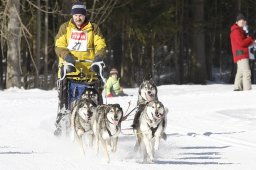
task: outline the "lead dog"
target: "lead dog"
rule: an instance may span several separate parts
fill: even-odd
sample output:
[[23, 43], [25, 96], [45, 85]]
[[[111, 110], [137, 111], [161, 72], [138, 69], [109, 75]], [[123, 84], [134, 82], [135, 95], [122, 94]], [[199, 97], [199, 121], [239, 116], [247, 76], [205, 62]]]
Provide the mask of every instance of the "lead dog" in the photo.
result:
[[145, 146], [144, 150], [144, 162], [148, 161], [148, 162], [152, 163], [154, 160], [154, 151], [158, 151], [159, 147], [160, 140], [163, 134], [166, 127], [167, 120], [166, 119], [167, 110], [160, 101], [155, 100], [150, 102], [146, 105], [139, 118], [139, 123], [138, 127], [134, 129], [135, 137], [136, 135], [136, 140], [135, 151], [137, 151], [139, 147], [144, 146]]
[[135, 128], [138, 126], [139, 122], [139, 118], [142, 111], [147, 103], [154, 100], [158, 100], [157, 91], [157, 87], [153, 81], [152, 79], [148, 80], [144, 80], [141, 84], [139, 88], [138, 95], [137, 108], [138, 108], [135, 114], [133, 123], [132, 127]]
[[93, 122], [92, 117], [96, 110], [96, 106], [95, 102], [91, 100], [86, 98], [83, 98], [79, 100], [74, 107], [71, 113], [71, 120], [70, 118], [71, 126], [71, 133], [70, 133], [72, 141], [77, 141], [80, 145], [83, 150], [83, 153], [85, 153], [84, 145], [86, 145], [85, 141], [89, 141], [88, 142], [87, 146], [92, 147], [93, 145], [93, 140], [94, 136], [92, 128], [92, 124]]
[[152, 79], [148, 80], [144, 80], [141, 84], [139, 88], [139, 93], [138, 98], [137, 105], [144, 104], [153, 100], [158, 100], [157, 92], [157, 88], [155, 84]]
[[117, 148], [118, 136], [121, 130], [121, 122], [123, 117], [123, 113], [122, 109], [119, 104], [110, 104], [108, 105], [101, 105], [97, 107], [96, 112], [94, 116], [93, 129], [95, 136], [95, 143], [97, 154], [99, 150], [99, 142], [101, 143], [107, 159], [107, 162], [110, 162], [109, 151], [108, 153], [108, 148], [109, 146], [112, 152], [116, 152]]

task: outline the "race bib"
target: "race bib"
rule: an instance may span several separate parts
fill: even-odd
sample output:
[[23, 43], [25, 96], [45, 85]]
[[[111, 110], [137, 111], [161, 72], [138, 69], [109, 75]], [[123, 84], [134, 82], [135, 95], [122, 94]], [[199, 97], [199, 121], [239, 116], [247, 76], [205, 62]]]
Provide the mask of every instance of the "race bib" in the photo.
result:
[[73, 29], [72, 28], [71, 35], [70, 39], [68, 43], [68, 47], [66, 47], [70, 50], [77, 51], [87, 51], [88, 40], [88, 36], [87, 32], [75, 30]]

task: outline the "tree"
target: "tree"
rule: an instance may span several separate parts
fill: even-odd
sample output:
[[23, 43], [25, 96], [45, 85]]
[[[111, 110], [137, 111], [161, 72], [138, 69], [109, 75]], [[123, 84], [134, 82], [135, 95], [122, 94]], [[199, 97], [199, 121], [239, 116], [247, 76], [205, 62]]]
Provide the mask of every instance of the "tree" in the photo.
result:
[[19, 17], [20, 9], [20, 1], [18, 0], [10, 0], [8, 1], [7, 2], [8, 15], [9, 21], [8, 21], [7, 48], [7, 69], [6, 86], [7, 88], [14, 87], [21, 87], [21, 73], [20, 62], [21, 64], [20, 57], [20, 40], [21, 34]]
[[45, 0], [45, 12], [46, 10], [45, 14], [44, 23], [45, 27], [44, 48], [44, 89], [47, 89], [48, 87], [48, 38], [49, 34], [48, 32], [49, 28], [48, 23], [49, 25], [48, 19], [49, 21], [48, 12], [48, 4], [49, 6], [48, 0]]
[[205, 57], [205, 39], [204, 20], [204, 0], [192, 0], [192, 4], [193, 8], [192, 7], [193, 13], [192, 19], [193, 21], [193, 25], [192, 44], [192, 82], [201, 84], [205, 84], [207, 79], [206, 78], [206, 69], [205, 64], [206, 66]]
[[[255, 0], [189, 0], [163, 0], [159, 1], [155, 0], [79, 0], [86, 3], [89, 18], [93, 22], [99, 24], [107, 43], [109, 53], [107, 53], [107, 67], [117, 67], [121, 74], [122, 78], [122, 82], [124, 86], [136, 86], [150, 73], [160, 84], [167, 83], [175, 83], [182, 84], [191, 82], [196, 83], [203, 84], [208, 80], [215, 80], [217, 74], [219, 74], [222, 81], [228, 82], [229, 77], [232, 77], [231, 69], [233, 65], [229, 35], [230, 33], [230, 27], [233, 23], [238, 11], [242, 11], [248, 18], [249, 27], [251, 34], [256, 27], [255, 23], [256, 13], [256, 4]], [[5, 88], [8, 87], [40, 88], [49, 89], [54, 87], [57, 76], [57, 58], [54, 49], [54, 38], [60, 25], [71, 18], [70, 12], [72, 4], [75, 0], [7, 0], [0, 0], [0, 36], [1, 40], [0, 71], [0, 84]], [[52, 78], [50, 83], [48, 83], [49, 78]], [[162, 76], [164, 80], [159, 81]], [[252, 74], [256, 71], [252, 69]]]
[[34, 73], [35, 79], [34, 77], [35, 87], [38, 88], [39, 86], [39, 75], [40, 67], [41, 51], [41, 14], [40, 7], [41, 9], [41, 4], [40, 0], [37, 0], [37, 14], [36, 19], [37, 17], [36, 24], [37, 22], [36, 31], [36, 45], [34, 46], [35, 52], [36, 55], [34, 55], [35, 57], [35, 65], [37, 69], [35, 71], [35, 75]]

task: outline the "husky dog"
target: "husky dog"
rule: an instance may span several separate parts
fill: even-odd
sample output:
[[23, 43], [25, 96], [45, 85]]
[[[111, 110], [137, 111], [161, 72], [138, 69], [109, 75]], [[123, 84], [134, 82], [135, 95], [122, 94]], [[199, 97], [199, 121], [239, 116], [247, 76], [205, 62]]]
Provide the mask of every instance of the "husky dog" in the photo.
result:
[[139, 120], [138, 120], [142, 111], [145, 107], [145, 105], [149, 102], [154, 100], [158, 100], [157, 92], [157, 88], [155, 84], [152, 79], [148, 80], [144, 80], [141, 84], [139, 88], [139, 92], [137, 104], [138, 109], [137, 110], [135, 114], [135, 115], [132, 127], [135, 128], [138, 126], [139, 122]]
[[142, 104], [144, 104], [153, 100], [157, 100], [158, 99], [157, 94], [157, 88], [155, 84], [151, 78], [150, 80], [146, 80], [142, 82], [139, 88], [139, 93], [137, 105]]
[[[59, 109], [55, 125], [56, 125], [56, 129], [54, 133], [54, 135], [59, 136], [63, 133], [62, 131], [66, 132], [66, 134], [69, 134], [70, 130], [70, 119], [72, 110], [74, 110], [74, 107], [78, 105], [79, 102], [80, 104], [80, 99], [87, 99], [92, 101], [95, 105], [102, 104], [102, 96], [98, 93], [96, 89], [92, 87], [88, 87], [82, 93], [80, 97], [70, 103], [69, 106], [66, 106], [61, 109]], [[77, 91], [74, 91], [74, 97]]]
[[83, 94], [82, 94], [81, 98], [84, 98], [92, 100], [97, 106], [99, 103], [98, 99], [99, 95], [95, 89], [93, 88], [87, 88]]
[[[98, 105], [99, 104], [98, 99], [99, 96], [97, 92], [94, 88], [86, 88], [86, 89], [82, 94], [80, 98], [81, 99], [86, 99], [90, 100], [96, 104], [94, 105]], [[71, 105], [71, 110], [77, 105], [80, 100], [76, 100], [72, 102]]]
[[94, 120], [93, 125], [93, 129], [95, 137], [95, 143], [97, 154], [99, 150], [99, 142], [101, 142], [102, 147], [105, 152], [107, 160], [108, 163], [110, 160], [108, 149], [109, 146], [112, 152], [116, 152], [117, 148], [118, 136], [121, 130], [121, 122], [123, 117], [123, 113], [122, 109], [119, 104], [110, 104], [108, 105], [101, 105], [97, 107], [96, 112], [93, 119]]
[[93, 143], [93, 138], [94, 136], [92, 128], [92, 124], [93, 122], [92, 117], [96, 110], [96, 104], [92, 100], [85, 98], [83, 98], [79, 100], [74, 107], [71, 114], [71, 137], [73, 141], [77, 141], [79, 143], [83, 150], [83, 153], [85, 153], [84, 150], [84, 146], [83, 137], [87, 137], [88, 141], [88, 145], [86, 146], [92, 147]]
[[139, 123], [138, 127], [134, 129], [134, 131], [136, 138], [136, 144], [134, 150], [137, 151], [140, 146], [145, 146], [144, 151], [144, 161], [147, 161], [151, 163], [154, 161], [154, 151], [158, 150], [159, 148], [160, 139], [164, 133], [167, 121], [166, 118], [167, 111], [163, 105], [160, 101], [155, 100], [150, 102], [146, 105], [139, 118]]

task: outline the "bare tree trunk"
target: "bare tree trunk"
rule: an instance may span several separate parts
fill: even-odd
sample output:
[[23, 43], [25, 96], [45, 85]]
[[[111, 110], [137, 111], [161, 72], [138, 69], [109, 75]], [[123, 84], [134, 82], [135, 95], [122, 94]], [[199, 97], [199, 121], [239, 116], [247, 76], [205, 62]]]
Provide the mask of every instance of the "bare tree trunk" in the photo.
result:
[[237, 0], [237, 9], [239, 13], [241, 10], [241, 0]]
[[41, 48], [41, 14], [40, 10], [41, 6], [40, 0], [37, 0], [37, 8], [38, 6], [37, 13], [37, 19], [36, 23], [37, 21], [36, 37], [36, 53], [35, 60], [36, 66], [38, 69], [39, 70], [35, 70], [35, 81], [34, 79], [35, 84], [35, 88], [38, 88], [39, 86], [39, 76], [40, 64], [41, 52], [40, 54]]
[[155, 49], [154, 45], [151, 45], [151, 71], [152, 77], [154, 80], [155, 73], [154, 75], [155, 71]]
[[96, 4], [97, 0], [93, 0], [93, 5], [92, 6], [91, 13], [90, 20], [93, 20], [95, 11]]
[[203, 23], [204, 21], [204, 0], [192, 0], [193, 6], [192, 11], [193, 9], [193, 26], [192, 45], [192, 81], [195, 83], [205, 84], [206, 82], [206, 75], [205, 48], [205, 32]]
[[185, 18], [184, 20], [185, 5], [185, 1], [184, 3], [185, 0], [183, 0], [179, 3], [181, 3], [180, 8], [181, 12], [180, 13], [180, 25], [181, 29], [180, 36], [180, 54], [179, 58], [180, 68], [179, 70], [180, 74], [179, 83], [182, 84], [184, 83], [184, 76], [185, 78], [184, 71], [184, 58], [185, 54], [184, 49], [184, 31], [185, 33], [184, 25], [185, 21], [184, 23]]
[[20, 10], [20, 1], [18, 0], [10, 0], [7, 5], [9, 6], [8, 14], [9, 16], [7, 42], [7, 67], [7, 71], [6, 88], [15, 87], [21, 88], [21, 71], [19, 65], [20, 67], [20, 55], [19, 51], [20, 47], [20, 38], [21, 34], [19, 16], [18, 17]]
[[[114, 8], [118, 2], [117, 0], [93, 0], [93, 2], [92, 9], [87, 11], [91, 12], [91, 15], [90, 20], [91, 20], [99, 25], [100, 25], [105, 22], [107, 18], [109, 18], [110, 15]], [[98, 7], [97, 5], [98, 3]]]
[[[3, 61], [2, 63], [3, 57], [2, 52], [2, 48], [0, 48], [0, 90], [4, 89], [3, 88]], [[1, 47], [1, 42], [0, 45]]]
[[45, 39], [44, 54], [44, 89], [47, 89], [48, 85], [48, 12], [47, 14], [48, 8], [48, 0], [45, 0], [46, 11], [45, 16]]
[[183, 74], [184, 70], [183, 65], [183, 55], [182, 57], [183, 51], [183, 39], [182, 41], [183, 35], [183, 27], [181, 23], [183, 23], [183, 1], [177, 0], [176, 1], [176, 6], [175, 21], [176, 25], [180, 26], [181, 28], [180, 32], [176, 33], [174, 37], [174, 51], [175, 61], [176, 79], [177, 83], [180, 84], [183, 82]]
[[[218, 35], [217, 30], [217, 24], [219, 23], [218, 20], [214, 20], [212, 29], [214, 30], [209, 33], [209, 41], [206, 43], [209, 43], [205, 46], [210, 47], [208, 51], [207, 49], [207, 53], [208, 57], [206, 57], [206, 61], [207, 65], [206, 70], [207, 68], [207, 76], [210, 81], [214, 80], [213, 75], [213, 60], [216, 56], [217, 59], [216, 46], [216, 40]], [[218, 7], [218, 1], [215, 1], [214, 4], [213, 9], [214, 7], [213, 15], [216, 16], [219, 14]]]

